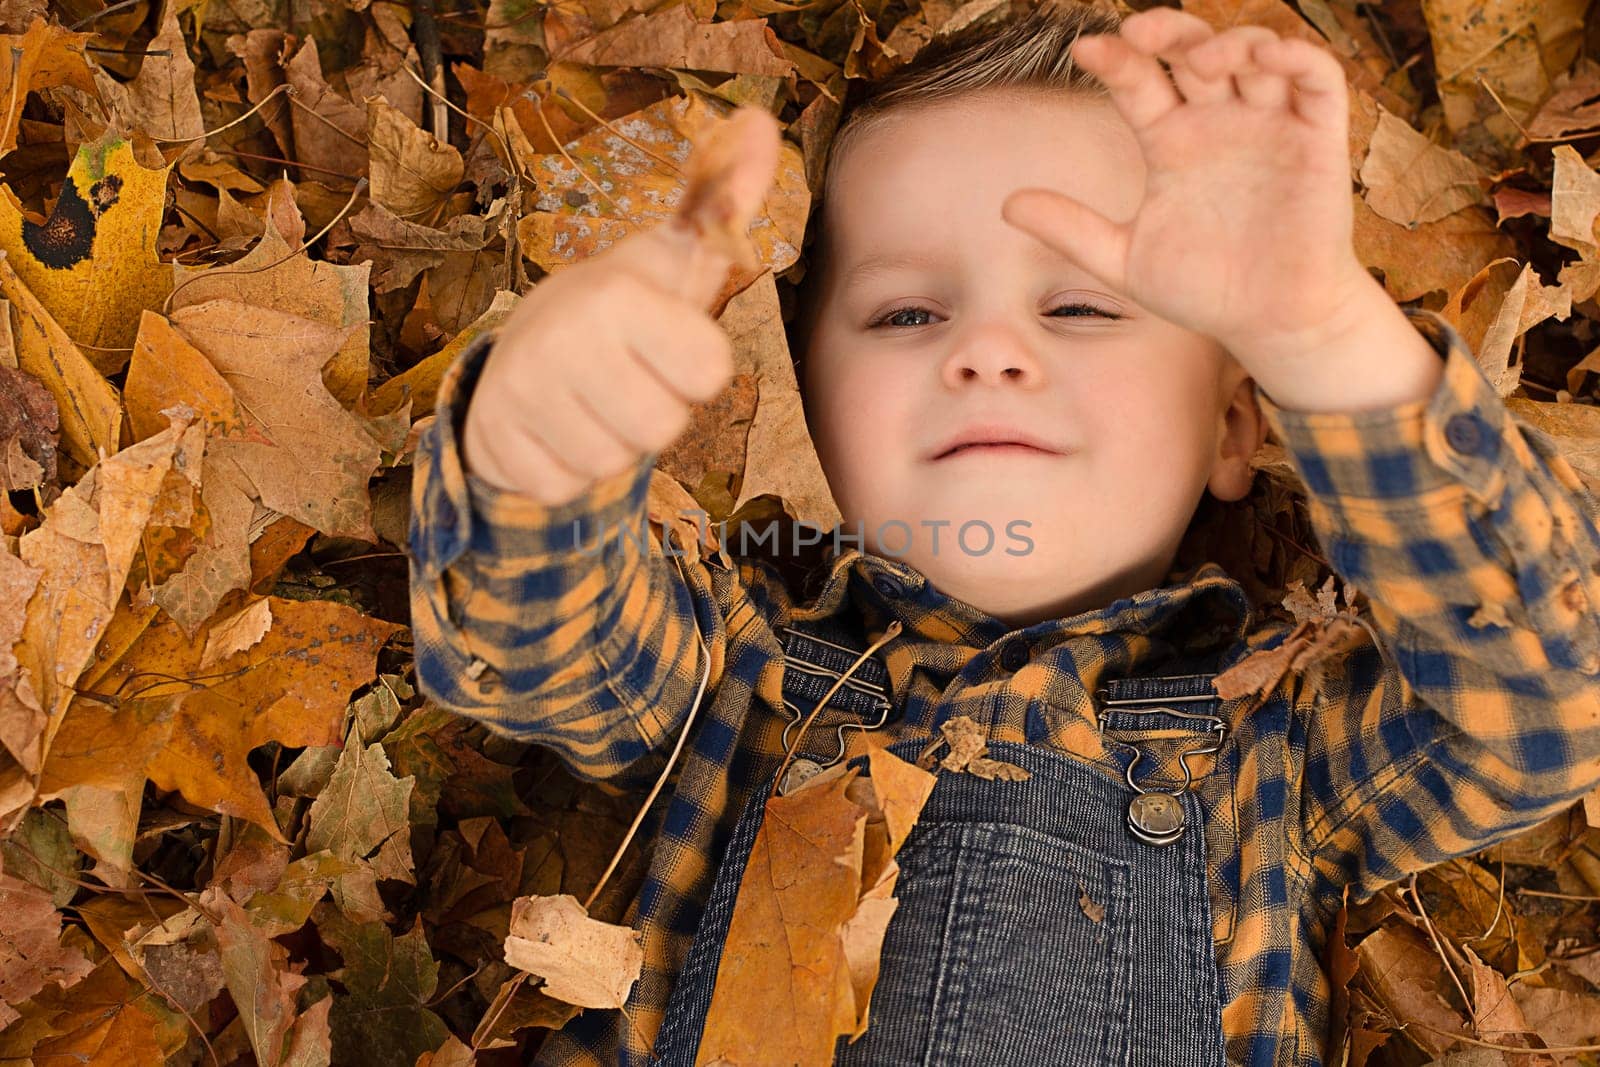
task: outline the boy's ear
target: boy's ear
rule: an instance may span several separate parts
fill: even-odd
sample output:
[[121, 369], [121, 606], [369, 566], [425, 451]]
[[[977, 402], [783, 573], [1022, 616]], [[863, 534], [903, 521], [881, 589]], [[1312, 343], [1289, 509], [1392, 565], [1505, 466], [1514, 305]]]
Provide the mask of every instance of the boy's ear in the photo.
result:
[[1232, 373], [1237, 379], [1226, 407], [1220, 414], [1223, 431], [1207, 487], [1213, 496], [1222, 501], [1236, 501], [1247, 495], [1255, 479], [1249, 462], [1264, 443], [1269, 429], [1256, 397], [1255, 380], [1235, 364]]

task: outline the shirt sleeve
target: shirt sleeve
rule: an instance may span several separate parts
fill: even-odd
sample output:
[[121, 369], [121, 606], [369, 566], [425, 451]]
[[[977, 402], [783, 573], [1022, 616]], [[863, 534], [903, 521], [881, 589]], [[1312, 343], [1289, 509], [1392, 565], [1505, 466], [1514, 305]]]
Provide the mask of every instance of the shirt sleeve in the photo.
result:
[[559, 506], [545, 506], [528, 496], [498, 489], [463, 467], [459, 442], [464, 413], [495, 335], [487, 332], [468, 344], [442, 378], [433, 422], [421, 432], [415, 453], [409, 522], [410, 600], [418, 687], [435, 702], [513, 738], [553, 748], [573, 772], [589, 780], [628, 784], [645, 756], [670, 747], [706, 676], [704, 700], [709, 700], [723, 672], [727, 633], [709, 565], [678, 544], [669, 555], [647, 521], [648, 489], [657, 454], [647, 454], [631, 469], [594, 483], [584, 494]]
[[1489, 845], [1556, 813], [1600, 782], [1600, 618], [1600, 536], [1596, 529], [1597, 505], [1549, 435], [1518, 420], [1495, 392], [1464, 340], [1445, 318], [1422, 309], [1402, 309], [1445, 361], [1441, 380], [1433, 396], [1383, 410], [1305, 413], [1281, 409], [1258, 388], [1258, 403], [1308, 488], [1309, 519], [1333, 569], [1367, 595], [1378, 644], [1363, 644], [1297, 711], [1306, 742], [1301, 771], [1302, 842], [1314, 876], [1330, 892], [1349, 882], [1358, 900], [1411, 872]]

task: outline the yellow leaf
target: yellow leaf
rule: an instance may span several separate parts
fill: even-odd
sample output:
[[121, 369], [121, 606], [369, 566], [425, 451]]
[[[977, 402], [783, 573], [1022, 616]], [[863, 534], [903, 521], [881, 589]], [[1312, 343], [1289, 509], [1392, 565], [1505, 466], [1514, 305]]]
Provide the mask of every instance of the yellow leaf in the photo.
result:
[[131, 143], [110, 134], [79, 148], [50, 217], [41, 225], [26, 217], [15, 194], [6, 186], [0, 201], [0, 244], [18, 278], [85, 352], [89, 360], [103, 374], [115, 373], [127, 363], [143, 309], [158, 309], [172, 288], [172, 267], [159, 261], [156, 244], [164, 208], [168, 168], [149, 169], [136, 162]]
[[103, 453], [108, 456], [118, 451], [122, 424], [122, 410], [116, 389], [110, 385], [13, 270], [10, 256], [0, 256], [0, 290], [11, 304], [14, 340], [20, 368], [39, 379], [57, 402], [63, 450], [85, 468], [93, 467]]

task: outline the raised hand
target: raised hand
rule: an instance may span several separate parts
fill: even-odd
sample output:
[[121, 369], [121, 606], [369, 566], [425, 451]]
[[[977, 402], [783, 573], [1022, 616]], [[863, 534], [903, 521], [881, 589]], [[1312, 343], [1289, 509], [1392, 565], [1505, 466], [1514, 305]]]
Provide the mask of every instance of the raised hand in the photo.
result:
[[[1106, 84], [1115, 107], [1131, 127], [1147, 164], [1144, 198], [1134, 218], [1118, 223], [1053, 189], [1018, 189], [1003, 205], [1003, 218], [1063, 253], [1115, 290], [1163, 318], [1261, 359], [1298, 350], [1334, 331], [1357, 294], [1369, 305], [1373, 282], [1354, 253], [1348, 146], [1348, 99], [1344, 73], [1333, 55], [1306, 40], [1283, 38], [1264, 27], [1240, 26], [1218, 33], [1193, 14], [1159, 6], [1125, 18], [1118, 35], [1085, 35], [1073, 45], [1073, 60]], [[1157, 58], [1171, 66], [1170, 80]]]
[[629, 469], [646, 453], [663, 450], [688, 426], [692, 405], [717, 397], [734, 375], [732, 343], [706, 307], [724, 286], [731, 264], [755, 262], [746, 234], [776, 174], [780, 136], [777, 122], [765, 110], [739, 107], [690, 157], [687, 186], [672, 217], [543, 280], [525, 295], [500, 327], [467, 411], [462, 447], [466, 467], [489, 484], [555, 507], [577, 497], [594, 482]]

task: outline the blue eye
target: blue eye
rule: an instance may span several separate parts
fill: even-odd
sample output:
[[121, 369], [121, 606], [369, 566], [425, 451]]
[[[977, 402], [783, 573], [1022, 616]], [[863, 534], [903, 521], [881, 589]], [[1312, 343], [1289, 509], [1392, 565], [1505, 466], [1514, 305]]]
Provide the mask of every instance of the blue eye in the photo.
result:
[[891, 325], [901, 327], [908, 327], [914, 325], [922, 325], [922, 323], [893, 323], [892, 320], [902, 315], [921, 314], [928, 314], [926, 309], [915, 307], [903, 307], [886, 313], [873, 323], [874, 326], [885, 325]]
[[[1097, 316], [1114, 321], [1122, 317], [1094, 305], [1078, 302], [1061, 305], [1047, 313], [1052, 317], [1062, 317], [1077, 318], [1089, 316]], [[869, 328], [884, 326], [899, 329], [913, 328], [927, 323], [895, 323], [890, 321], [902, 315], [917, 314], [928, 315], [928, 310], [911, 304], [888, 311], [869, 324]]]

